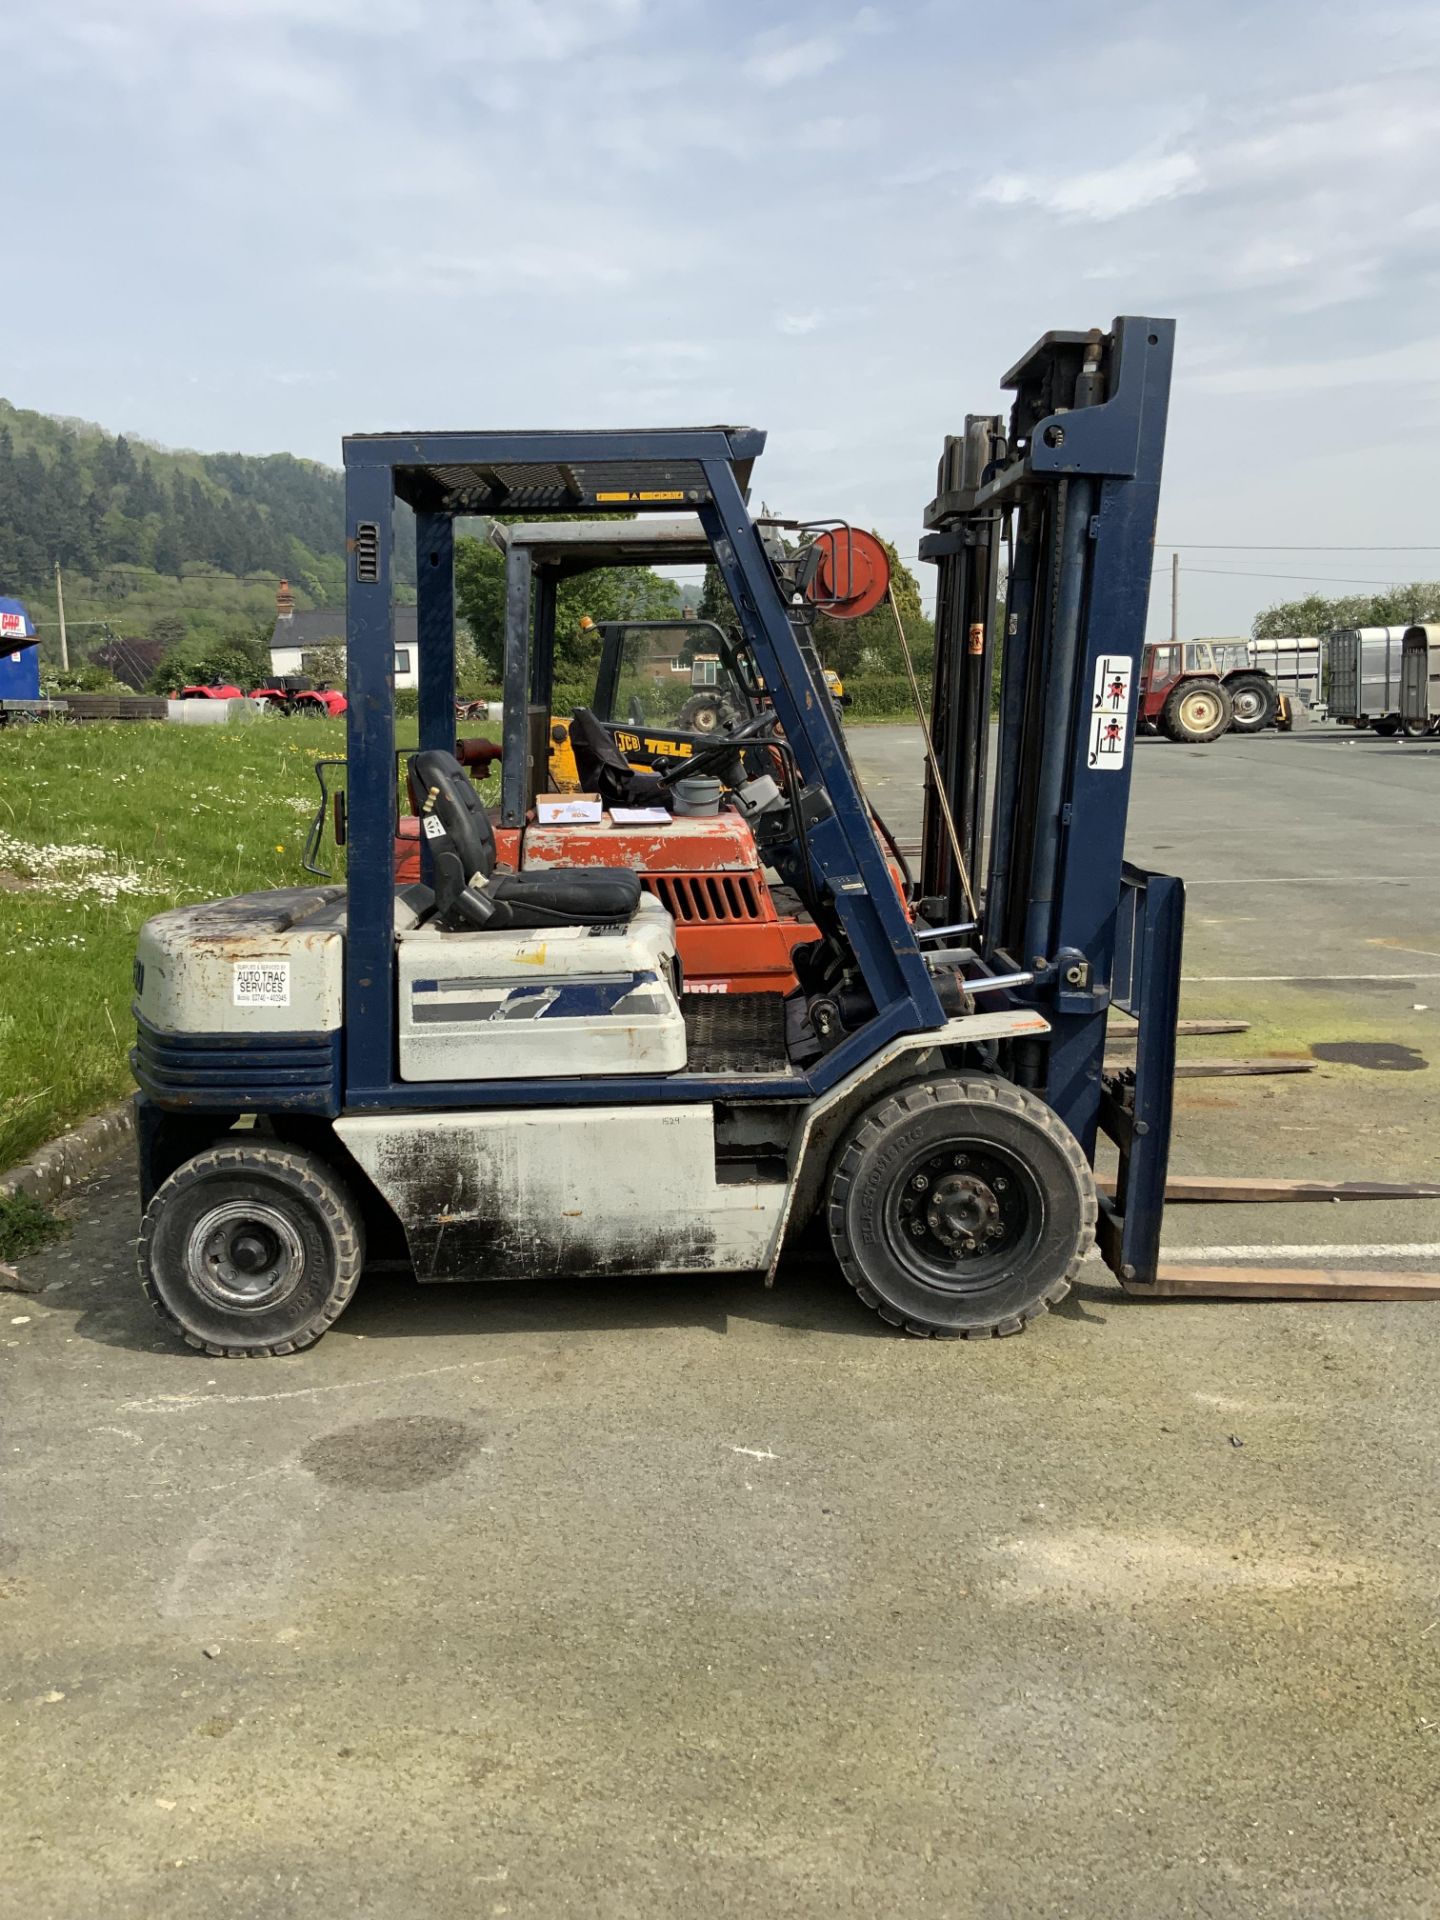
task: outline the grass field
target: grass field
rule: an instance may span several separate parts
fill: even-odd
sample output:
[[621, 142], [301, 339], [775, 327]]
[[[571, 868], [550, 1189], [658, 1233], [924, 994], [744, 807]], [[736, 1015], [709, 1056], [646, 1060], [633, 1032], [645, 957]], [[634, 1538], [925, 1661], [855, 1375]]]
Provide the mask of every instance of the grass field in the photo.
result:
[[65, 1127], [125, 1095], [132, 1088], [126, 1056], [134, 1034], [129, 1000], [136, 929], [146, 917], [165, 908], [198, 899], [302, 882], [301, 849], [319, 797], [311, 762], [344, 753], [344, 722], [266, 718], [244, 726], [200, 727], [137, 723], [11, 728], [0, 732], [0, 980], [0, 1170], [11, 1165]]

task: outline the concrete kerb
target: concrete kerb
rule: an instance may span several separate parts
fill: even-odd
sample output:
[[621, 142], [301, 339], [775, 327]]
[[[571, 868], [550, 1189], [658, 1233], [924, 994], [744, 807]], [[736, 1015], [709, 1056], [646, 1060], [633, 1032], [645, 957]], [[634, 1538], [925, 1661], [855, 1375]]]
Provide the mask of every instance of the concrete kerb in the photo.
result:
[[134, 1115], [132, 1102], [127, 1101], [85, 1121], [42, 1146], [31, 1159], [0, 1175], [0, 1202], [23, 1193], [43, 1206], [60, 1198], [76, 1183], [86, 1179], [134, 1139]]

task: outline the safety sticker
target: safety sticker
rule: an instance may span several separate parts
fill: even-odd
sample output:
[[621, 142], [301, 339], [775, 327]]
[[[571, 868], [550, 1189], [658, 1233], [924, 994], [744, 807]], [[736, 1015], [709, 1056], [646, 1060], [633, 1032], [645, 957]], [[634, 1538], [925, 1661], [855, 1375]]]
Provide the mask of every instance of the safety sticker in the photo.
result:
[[435, 839], [445, 837], [445, 829], [438, 816], [431, 814], [423, 817], [423, 830], [427, 838]]
[[241, 961], [235, 963], [233, 978], [233, 1004], [238, 1007], [290, 1007], [290, 964], [288, 960], [276, 961]]
[[595, 497], [597, 503], [622, 504], [636, 502], [682, 502], [685, 498], [685, 492], [681, 489], [652, 490], [640, 490], [597, 491]]
[[1129, 730], [1130, 700], [1134, 663], [1132, 655], [1102, 655], [1096, 664], [1090, 723], [1087, 764], [1090, 769], [1100, 771], [1118, 771], [1124, 767]]

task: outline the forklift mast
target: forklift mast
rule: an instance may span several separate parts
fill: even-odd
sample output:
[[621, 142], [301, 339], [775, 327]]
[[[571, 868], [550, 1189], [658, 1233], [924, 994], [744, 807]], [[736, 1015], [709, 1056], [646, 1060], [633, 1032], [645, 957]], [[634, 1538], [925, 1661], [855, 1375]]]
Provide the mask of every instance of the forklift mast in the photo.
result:
[[[1174, 321], [1127, 316], [1105, 331], [1047, 333], [1002, 380], [1016, 396], [1009, 416], [967, 416], [964, 434], [947, 438], [920, 556], [938, 567], [933, 698], [934, 764], [927, 763], [921, 889], [930, 918], [972, 924], [979, 953], [999, 971], [1034, 975], [1021, 991], [1051, 1022], [1049, 1035], [1015, 1044], [1012, 1077], [1045, 1097], [1093, 1158], [1102, 1130], [1120, 1147], [1120, 1179], [1114, 1201], [1102, 1202], [1100, 1248], [1122, 1279], [1143, 1284], [1154, 1276], [1167, 1161], [1183, 911], [1181, 882], [1130, 867], [1123, 858], [1136, 712], [1173, 355]], [[1135, 1069], [1106, 1081], [1103, 1064], [1107, 1017], [1113, 1005], [1139, 1021]], [[993, 771], [988, 763], [996, 666], [999, 697]]]

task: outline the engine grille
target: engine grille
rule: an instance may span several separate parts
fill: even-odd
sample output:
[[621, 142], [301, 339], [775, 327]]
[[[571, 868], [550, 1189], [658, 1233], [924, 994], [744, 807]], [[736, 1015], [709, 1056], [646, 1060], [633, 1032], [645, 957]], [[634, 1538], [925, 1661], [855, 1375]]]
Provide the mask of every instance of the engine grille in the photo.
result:
[[679, 925], [762, 921], [766, 918], [759, 880], [753, 873], [647, 874], [641, 876], [645, 889], [654, 894]]

